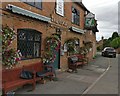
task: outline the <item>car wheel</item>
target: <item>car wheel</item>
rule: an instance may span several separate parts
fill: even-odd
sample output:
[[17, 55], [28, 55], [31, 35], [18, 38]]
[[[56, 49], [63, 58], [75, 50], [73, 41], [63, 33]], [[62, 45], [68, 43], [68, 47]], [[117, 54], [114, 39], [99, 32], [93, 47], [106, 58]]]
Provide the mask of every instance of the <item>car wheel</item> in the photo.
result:
[[103, 52], [102, 55], [103, 56], [104, 56]]
[[116, 58], [116, 55], [114, 55], [114, 58]]

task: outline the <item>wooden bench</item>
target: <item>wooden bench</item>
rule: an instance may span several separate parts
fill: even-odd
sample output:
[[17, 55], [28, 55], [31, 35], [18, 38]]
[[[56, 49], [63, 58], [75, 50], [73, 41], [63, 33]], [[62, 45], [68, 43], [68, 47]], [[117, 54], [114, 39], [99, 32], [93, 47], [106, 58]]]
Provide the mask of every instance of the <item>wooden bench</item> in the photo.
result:
[[87, 66], [88, 62], [88, 57], [84, 56], [86, 55], [80, 54], [75, 55], [80, 59], [78, 60], [82, 60], [83, 61], [83, 65], [85, 65], [86, 64]]
[[[33, 86], [32, 90], [33, 89], [34, 90], [36, 85], [36, 81], [38, 81], [42, 80], [45, 76], [49, 76], [51, 81], [52, 79], [54, 75], [54, 74], [51, 67], [49, 66], [44, 66], [41, 62], [37, 62], [39, 63], [31, 64], [27, 65], [20, 68], [11, 69], [3, 70], [2, 71], [2, 88], [3, 94], [5, 94], [10, 91], [12, 91], [18, 87], [20, 87], [27, 84], [32, 84]], [[23, 69], [25, 70], [29, 70], [29, 71], [33, 72], [34, 76], [33, 75], [33, 79], [24, 79], [20, 78], [20, 75]], [[44, 68], [50, 68], [50, 70], [48, 71], [44, 70]], [[42, 74], [39, 76], [36, 75], [37, 71], [38, 72]]]
[[[35, 74], [35, 81], [38, 81], [45, 78], [44, 77], [49, 77], [50, 80], [52, 80], [54, 75], [53, 68], [50, 66], [49, 65], [44, 65], [43, 63], [39, 62], [28, 66], [24, 66], [28, 68], [29, 67], [30, 68], [32, 67], [34, 70], [36, 74]], [[37, 75], [37, 73], [39, 74]], [[26, 68], [25, 68], [26, 69]], [[38, 76], [39, 75], [39, 76]]]
[[34, 78], [32, 79], [24, 79], [20, 78], [20, 75], [22, 71], [22, 68], [14, 68], [16, 69], [12, 69], [2, 70], [2, 87], [3, 95], [6, 95], [7, 92], [14, 90], [18, 87], [20, 87], [27, 84], [32, 84], [33, 85], [33, 89], [35, 89], [35, 85]]
[[82, 66], [86, 64], [88, 64], [88, 59], [83, 56], [84, 55], [78, 54], [77, 55], [73, 55], [69, 57], [68, 58], [68, 68], [72, 70], [73, 73], [74, 71], [77, 72], [77, 70], [78, 66]]

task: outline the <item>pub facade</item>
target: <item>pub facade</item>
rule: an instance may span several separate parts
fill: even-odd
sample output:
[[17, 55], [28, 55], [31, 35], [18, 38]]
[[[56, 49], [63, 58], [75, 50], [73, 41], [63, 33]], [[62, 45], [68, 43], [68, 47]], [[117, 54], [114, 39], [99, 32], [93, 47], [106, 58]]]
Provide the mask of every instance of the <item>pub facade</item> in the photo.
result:
[[[66, 0], [56, 0], [53, 2], [42, 2], [42, 0], [34, 0], [34, 2], [29, 2], [29, 0], [18, 0], [18, 2], [4, 2], [3, 1], [1, 10], [2, 12], [1, 16], [2, 18], [2, 26], [6, 25], [14, 29], [17, 36], [15, 40], [11, 43], [10, 47], [17, 49], [15, 50], [20, 50], [20, 51], [22, 55], [21, 59], [16, 67], [20, 67], [24, 65], [27, 65], [39, 62], [42, 62], [43, 55], [46, 50], [45, 51], [46, 46], [48, 46], [46, 43], [46, 38], [47, 38], [56, 34], [59, 36], [60, 44], [59, 49], [55, 54], [55, 61], [53, 62], [55, 69], [67, 70], [68, 66], [68, 57], [72, 54], [78, 54], [81, 52], [81, 48], [86, 48], [87, 50], [87, 56], [91, 61], [94, 56], [95, 56], [96, 52], [96, 32], [98, 32], [97, 27], [97, 21], [95, 20], [95, 16], [84, 6], [82, 2], [72, 2], [72, 0], [70, 2], [66, 2]], [[74, 47], [73, 50], [69, 48], [67, 42], [69, 41], [71, 40], [75, 41]], [[52, 47], [52, 44], [48, 45]], [[94, 20], [92, 21], [89, 20]]]

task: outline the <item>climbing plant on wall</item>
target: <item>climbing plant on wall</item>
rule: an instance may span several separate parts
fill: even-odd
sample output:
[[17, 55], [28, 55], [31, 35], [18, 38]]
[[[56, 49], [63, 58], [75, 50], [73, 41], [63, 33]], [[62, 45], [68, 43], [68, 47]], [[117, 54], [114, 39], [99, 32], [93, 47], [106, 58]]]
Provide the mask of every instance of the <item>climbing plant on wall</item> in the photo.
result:
[[7, 26], [2, 26], [2, 63], [5, 67], [6, 65], [6, 68], [13, 68], [13, 66], [17, 64], [20, 59], [20, 57], [21, 55], [19, 50], [15, 50], [15, 49], [9, 47], [13, 41], [16, 37], [15, 31], [13, 29], [6, 25]]
[[57, 52], [60, 48], [60, 38], [58, 34], [53, 34], [52, 36], [48, 37], [46, 37], [45, 44], [45, 51], [43, 57], [43, 63], [50, 63], [54, 62], [54, 61], [56, 57], [55, 52]]

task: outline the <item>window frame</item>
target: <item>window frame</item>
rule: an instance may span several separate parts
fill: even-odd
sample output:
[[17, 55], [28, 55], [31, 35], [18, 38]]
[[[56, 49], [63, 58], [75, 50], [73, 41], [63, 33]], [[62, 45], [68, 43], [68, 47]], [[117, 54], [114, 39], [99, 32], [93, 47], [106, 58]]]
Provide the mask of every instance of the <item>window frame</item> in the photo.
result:
[[[18, 44], [22, 43], [26, 45], [24, 45], [25, 47], [24, 48], [25, 51], [24, 56], [21, 60], [25, 60], [32, 59], [40, 58], [41, 56], [41, 44], [42, 40], [41, 42], [42, 34], [42, 33], [38, 31], [33, 29], [28, 29], [25, 28], [21, 29], [17, 29], [17, 50], [21, 50], [20, 49], [23, 50], [23, 48], [18, 47], [21, 46]], [[19, 38], [19, 34], [22, 30], [25, 34], [25, 38], [27, 39], [23, 40], [20, 40]], [[38, 54], [40, 55], [36, 56], [38, 55], [35, 55], [35, 51], [36, 49], [37, 51], [37, 47], [35, 50], [35, 43], [37, 45], [38, 43], [39, 45], [38, 44], [39, 47], [38, 51], [39, 49]], [[40, 38], [39, 39], [41, 40], [37, 41], [35, 39], [35, 35], [38, 35], [39, 33]], [[30, 52], [26, 49], [30, 47], [31, 46], [32, 46], [32, 50], [34, 50], [30, 53], [27, 52]], [[28, 36], [29, 38], [28, 34], [30, 34], [33, 38], [33, 40], [28, 40]], [[22, 54], [22, 56], [24, 51], [21, 51]], [[31, 57], [28, 57], [28, 55], [31, 55]], [[30, 44], [31, 42], [31, 45]]]
[[42, 6], [42, 0], [41, 1], [40, 3], [39, 1], [40, 4], [41, 3], [39, 8], [37, 5], [36, 7], [36, 3], [37, 3], [39, 2], [35, 2], [37, 1], [35, 0], [33, 0], [34, 5], [33, 3], [32, 5], [29, 1], [28, 3], [28, 0], [20, 0], [20, 1], [25, 3], [38, 9], [41, 9], [42, 11]]

